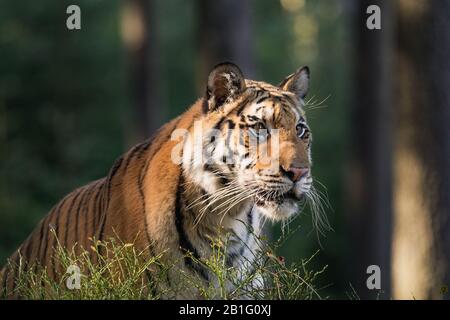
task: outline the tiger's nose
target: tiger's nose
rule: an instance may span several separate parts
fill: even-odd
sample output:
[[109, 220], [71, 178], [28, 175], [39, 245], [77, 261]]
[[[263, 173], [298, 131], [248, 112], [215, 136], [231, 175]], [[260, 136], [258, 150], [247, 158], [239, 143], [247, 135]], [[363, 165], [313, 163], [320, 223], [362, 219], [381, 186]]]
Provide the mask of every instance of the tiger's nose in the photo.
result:
[[309, 168], [304, 168], [290, 167], [288, 171], [287, 172], [288, 177], [294, 182], [295, 182], [299, 181], [302, 177], [306, 176], [309, 172]]

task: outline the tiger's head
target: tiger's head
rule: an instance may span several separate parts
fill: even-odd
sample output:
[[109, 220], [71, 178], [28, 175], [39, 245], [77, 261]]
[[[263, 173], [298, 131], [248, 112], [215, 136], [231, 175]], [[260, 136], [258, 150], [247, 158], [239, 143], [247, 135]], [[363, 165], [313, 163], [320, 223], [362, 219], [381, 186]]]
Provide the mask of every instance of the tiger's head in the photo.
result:
[[[245, 79], [240, 69], [232, 63], [223, 63], [216, 66], [209, 75], [203, 105], [201, 125], [202, 135], [186, 149], [183, 163], [185, 171], [189, 171], [189, 176], [209, 194], [213, 194], [215, 199], [227, 199], [226, 206], [231, 206], [249, 202], [257, 206], [261, 213], [272, 220], [286, 220], [300, 211], [300, 203], [312, 193], [311, 157], [312, 136], [304, 110], [304, 99], [308, 91], [310, 75], [308, 67], [301, 68], [286, 78], [278, 85], [273, 85], [263, 82]], [[195, 161], [195, 154], [201, 155], [202, 161]]]

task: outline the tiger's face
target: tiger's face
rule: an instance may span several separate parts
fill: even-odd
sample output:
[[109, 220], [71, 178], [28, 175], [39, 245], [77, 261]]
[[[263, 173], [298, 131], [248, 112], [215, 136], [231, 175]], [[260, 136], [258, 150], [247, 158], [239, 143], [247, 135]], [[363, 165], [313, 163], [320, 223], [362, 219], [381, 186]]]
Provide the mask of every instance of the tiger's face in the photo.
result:
[[255, 81], [246, 81], [248, 90], [254, 91], [256, 98], [244, 108], [237, 121], [239, 130], [235, 134], [245, 137], [238, 142], [238, 156], [236, 160], [235, 176], [239, 184], [255, 192], [255, 203], [262, 213], [274, 220], [287, 219], [299, 211], [299, 204], [305, 197], [312, 185], [311, 167], [311, 150], [312, 136], [302, 106], [303, 97], [299, 97], [293, 92], [284, 87], [278, 87]]
[[203, 107], [204, 117], [203, 126], [204, 133], [201, 139], [203, 160], [201, 164], [193, 165], [192, 157], [188, 162], [193, 166], [189, 169], [193, 178], [209, 193], [222, 194], [230, 206], [250, 202], [257, 207], [262, 214], [273, 220], [286, 220], [300, 211], [300, 203], [310, 191], [312, 186], [311, 165], [311, 149], [312, 137], [303, 108], [303, 100], [309, 87], [309, 69], [305, 67], [298, 70], [277, 86], [262, 82], [245, 79], [237, 66], [228, 63], [216, 66], [209, 76], [206, 96]]

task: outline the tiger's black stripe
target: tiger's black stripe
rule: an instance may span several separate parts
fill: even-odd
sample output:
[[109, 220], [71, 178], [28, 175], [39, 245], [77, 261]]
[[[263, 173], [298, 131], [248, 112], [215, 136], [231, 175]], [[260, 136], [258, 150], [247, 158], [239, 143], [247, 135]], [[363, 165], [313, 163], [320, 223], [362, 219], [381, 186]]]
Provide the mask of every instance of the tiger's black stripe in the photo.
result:
[[[190, 241], [184, 229], [184, 218], [183, 213], [181, 208], [182, 204], [183, 184], [183, 173], [180, 173], [180, 177], [177, 191], [176, 195], [175, 206], [175, 224], [178, 235], [179, 241], [179, 245], [180, 249], [184, 254], [184, 262], [185, 266], [193, 270], [203, 278], [204, 280], [209, 281], [209, 277], [206, 269], [197, 262], [200, 262], [200, 256], [197, 250]], [[192, 254], [196, 261], [193, 261], [192, 258], [187, 255], [188, 253]]]
[[[44, 236], [45, 230], [44, 226], [46, 221], [47, 217], [44, 217], [40, 224], [39, 225], [39, 237], [38, 235], [39, 240], [39, 244], [42, 244]], [[41, 248], [41, 246], [39, 246], [38, 250], [37, 250], [34, 258], [36, 259], [34, 260], [39, 260]]]
[[[250, 98], [246, 98], [245, 100], [241, 102], [240, 106], [237, 108], [236, 113], [237, 116], [241, 116], [241, 115], [244, 110], [249, 104]], [[257, 96], [258, 98], [258, 93]]]
[[124, 168], [124, 172], [126, 172], [132, 160], [134, 160], [136, 158], [141, 158], [142, 154], [146, 152], [150, 146], [153, 138], [151, 138], [146, 141], [137, 145], [131, 150], [129, 155], [126, 159], [125, 165]]
[[[61, 209], [64, 204], [58, 208], [56, 213], [55, 224], [54, 223], [55, 230], [54, 228], [55, 233], [54, 237], [57, 239], [54, 239], [59, 241], [59, 222], [61, 214]], [[70, 194], [64, 198], [63, 202], [65, 203], [68, 199], [70, 196]]]
[[[47, 238], [48, 240], [48, 230], [49, 232], [50, 228], [48, 225], [49, 222], [56, 209], [60, 207], [61, 203], [59, 205], [51, 210], [50, 214], [45, 217], [41, 224], [40, 237], [40, 244], [38, 252], [36, 257], [37, 259], [37, 263], [40, 265], [46, 265], [44, 261], [47, 255], [48, 243]], [[41, 279], [41, 286], [44, 287], [44, 279]], [[14, 282], [14, 278], [12, 281]], [[14, 270], [16, 269], [15, 267]]]
[[110, 202], [111, 192], [111, 185], [114, 178], [116, 174], [123, 164], [124, 158], [125, 157], [121, 156], [115, 161], [113, 166], [110, 171], [109, 175], [105, 181], [107, 188], [106, 193], [107, 191], [106, 198], [103, 200], [107, 202], [102, 205], [104, 205], [104, 209], [102, 214], [100, 217], [101, 221], [100, 222], [100, 226], [98, 234], [98, 240], [103, 240], [104, 226], [105, 228], [107, 216], [106, 211], [108, 210]]
[[39, 252], [38, 256], [40, 257], [38, 258], [40, 262], [44, 262], [45, 259], [47, 254], [48, 242], [50, 241], [47, 241], [50, 228], [48, 224], [49, 224], [54, 213], [61, 205], [61, 202], [59, 205], [50, 212], [50, 214], [45, 217], [42, 224], [43, 231], [41, 235]]
[[[92, 233], [90, 236], [89, 227], [91, 221], [93, 225], [95, 213], [96, 212], [93, 212], [91, 217], [89, 217], [89, 213], [91, 212], [89, 205], [90, 204], [89, 200], [92, 199], [92, 196], [95, 190], [96, 192], [97, 190], [98, 185], [103, 181], [98, 180], [92, 187], [90, 193], [85, 205], [85, 219], [84, 228], [85, 232], [84, 239], [86, 242], [86, 248], [89, 248], [89, 237], [93, 236], [92, 235]], [[94, 211], [95, 209], [95, 205], [98, 198], [99, 192], [97, 192], [94, 199], [92, 203], [92, 210]]]
[[256, 104], [259, 104], [263, 102], [268, 99], [269, 99], [270, 96], [267, 96], [259, 98], [256, 102]]
[[142, 148], [145, 144], [146, 143], [142, 143], [137, 145], [128, 153], [128, 155], [125, 160], [124, 172], [126, 172], [131, 161], [134, 157], [136, 153], [140, 152]]
[[[22, 248], [21, 248], [24, 253], [24, 258], [25, 256], [24, 263], [25, 263], [24, 270], [29, 270], [34, 271], [36, 266], [36, 263], [34, 263], [33, 258], [33, 254], [31, 244], [34, 243], [33, 239], [35, 238], [35, 234], [33, 232], [26, 240], [26, 245]], [[37, 254], [35, 258], [34, 256], [34, 260], [37, 260]]]
[[83, 193], [80, 199], [79, 204], [77, 208], [75, 217], [76, 217], [75, 223], [74, 238], [74, 243], [76, 243], [79, 245], [80, 245], [80, 241], [78, 241], [80, 238], [78, 236], [79, 223], [80, 215], [81, 208], [82, 208], [87, 196], [89, 193], [89, 192], [88, 188], [86, 188], [82, 191]]
[[283, 97], [291, 104], [295, 106], [296, 104], [294, 100], [289, 95], [285, 94], [283, 94]]
[[[138, 188], [139, 194], [143, 208], [142, 209], [144, 217], [144, 225], [145, 229], [146, 239], [149, 245], [150, 247], [151, 245], [151, 238], [149, 234], [148, 227], [148, 223], [146, 211], [146, 205], [145, 196], [142, 185], [147, 173], [148, 166], [153, 158], [153, 156], [159, 151], [159, 147], [158, 150], [148, 159], [147, 160], [144, 165], [143, 165], [138, 177]], [[151, 250], [151, 247], [148, 248]], [[149, 144], [150, 146], [150, 141]]]
[[73, 198], [70, 205], [69, 209], [66, 213], [67, 217], [66, 226], [64, 235], [64, 239], [62, 243], [61, 243], [64, 248], [67, 244], [68, 236], [68, 232], [70, 225], [70, 223], [71, 213], [74, 207], [76, 201], [80, 195], [82, 191], [82, 189], [79, 189], [79, 190], [75, 196]]
[[56, 275], [56, 269], [54, 243], [59, 241], [58, 235], [58, 231], [59, 219], [61, 214], [61, 210], [62, 208], [69, 198], [69, 196], [66, 196], [61, 202], [60, 204], [53, 214], [57, 216], [55, 218], [55, 222], [54, 226], [48, 226], [51, 232], [52, 227], [55, 233], [50, 235], [49, 243], [45, 251], [44, 256], [44, 260], [47, 255], [47, 249], [49, 246], [52, 251], [50, 258], [53, 261], [52, 268], [53, 275]]
[[215, 124], [213, 128], [216, 130], [220, 130], [222, 129], [222, 125], [223, 125], [226, 119], [226, 116], [222, 116], [224, 117], [221, 117], [217, 123]]
[[108, 192], [106, 201], [109, 206], [110, 198], [111, 184], [116, 174], [121, 167], [124, 160], [124, 157], [122, 156], [117, 160], [116, 160], [106, 180], [108, 185]]
[[101, 192], [102, 191], [103, 181], [100, 182], [101, 185], [97, 191], [97, 192], [94, 199], [93, 207], [92, 226], [92, 236], [96, 235], [95, 234], [96, 226], [96, 217], [100, 215], [101, 214], [100, 201], [99, 202], [100, 198]]
[[231, 130], [235, 128], [235, 122], [233, 120], [229, 119], [227, 122], [228, 124], [228, 128]]
[[251, 208], [247, 214], [247, 224], [248, 230], [246, 235], [246, 239], [239, 251], [239, 253], [242, 257], [244, 253], [246, 248], [248, 247], [248, 243], [250, 239], [250, 234], [253, 233], [253, 208]]
[[31, 263], [30, 255], [31, 243], [32, 236], [29, 236], [25, 245], [22, 249], [24, 252], [25, 261], [24, 259], [25, 265], [25, 269], [27, 269], [29, 264]]
[[231, 251], [227, 254], [226, 262], [228, 266], [232, 266], [237, 257], [242, 257], [245, 251], [245, 249], [249, 247], [248, 243], [250, 239], [250, 235], [253, 231], [253, 208], [250, 208], [248, 212], [247, 213], [247, 231], [246, 235], [245, 240], [241, 239], [232, 229], [232, 233], [241, 243], [238, 250], [236, 250], [238, 253]]
[[98, 226], [100, 225], [100, 221], [105, 209], [104, 206], [104, 189], [106, 184], [106, 180], [104, 178], [101, 186], [99, 190], [99, 201], [98, 201], [96, 214], [95, 225], [96, 226], [95, 230], [98, 230]]
[[[226, 176], [222, 175], [218, 175], [216, 172], [219, 168], [216, 166], [212, 164], [205, 163], [203, 166], [203, 170], [211, 173], [215, 176], [217, 177], [219, 184], [223, 186], [229, 183], [230, 181]], [[226, 156], [223, 156], [222, 160], [225, 164], [226, 160]]]
[[[227, 164], [229, 170], [230, 170], [231, 172], [234, 167], [234, 160], [232, 159], [233, 153], [230, 142], [232, 134], [231, 130], [228, 130], [227, 134], [225, 148], [226, 146], [226, 158], [224, 162], [226, 164]], [[231, 157], [232, 162], [230, 163], [229, 164], [227, 160], [230, 159]]]
[[120, 168], [123, 162], [124, 158], [125, 157], [121, 156], [114, 162], [113, 167], [112, 167], [108, 176], [108, 180], [112, 180], [112, 179]]
[[83, 217], [84, 219], [84, 223], [85, 229], [81, 228], [80, 227], [81, 231], [80, 237], [77, 231], [76, 234], [75, 234], [78, 240], [79, 245], [83, 247], [85, 243], [84, 244], [85, 240], [87, 245], [88, 244], [86, 223], [88, 219], [89, 209], [89, 205], [91, 198], [92, 195], [95, 190], [95, 188], [96, 184], [92, 185], [93, 184], [89, 185], [89, 186], [83, 201], [85, 201], [80, 205], [82, 206], [81, 211], [82, 216], [79, 224], [79, 220], [77, 220], [77, 227], [83, 223]]
[[202, 110], [203, 114], [207, 114], [209, 110], [209, 106], [208, 102], [206, 98], [203, 98], [202, 103]]

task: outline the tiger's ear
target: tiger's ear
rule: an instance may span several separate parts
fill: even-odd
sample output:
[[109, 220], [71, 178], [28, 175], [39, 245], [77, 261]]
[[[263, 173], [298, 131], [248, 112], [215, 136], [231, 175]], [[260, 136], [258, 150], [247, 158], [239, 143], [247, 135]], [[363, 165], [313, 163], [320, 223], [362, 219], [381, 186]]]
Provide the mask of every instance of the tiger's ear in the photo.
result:
[[225, 62], [227, 63], [221, 63], [215, 66], [209, 75], [208, 78], [206, 93], [207, 111], [211, 111], [216, 109], [226, 103], [230, 103], [238, 98], [245, 88], [245, 79], [239, 67], [232, 63]]
[[281, 82], [279, 86], [282, 90], [286, 91], [290, 91], [296, 95], [298, 99], [304, 99], [308, 93], [310, 76], [310, 72], [308, 67], [304, 65], [304, 67], [297, 69], [297, 71], [286, 78]]

